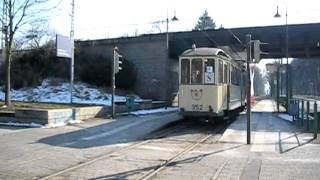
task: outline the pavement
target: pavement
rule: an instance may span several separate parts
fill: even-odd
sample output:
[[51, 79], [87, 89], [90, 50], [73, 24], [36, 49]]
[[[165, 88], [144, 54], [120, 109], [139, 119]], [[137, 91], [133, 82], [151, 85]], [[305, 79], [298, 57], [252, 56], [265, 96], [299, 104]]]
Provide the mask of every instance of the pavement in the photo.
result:
[[90, 160], [113, 151], [130, 145], [139, 141], [148, 134], [170, 123], [182, 118], [176, 111], [175, 113], [161, 113], [143, 116], [123, 116], [114, 120], [110, 119], [92, 119], [80, 124], [76, 124], [55, 128], [20, 128], [0, 127], [0, 162], [0, 179], [36, 179]]
[[[320, 165], [320, 145], [318, 139], [313, 139], [313, 134], [302, 132], [291, 123], [280, 118], [274, 113], [276, 104], [272, 99], [259, 101], [253, 108], [251, 127], [251, 144], [246, 146], [247, 136], [247, 123], [245, 114], [240, 115], [238, 119], [229, 126], [219, 141], [221, 146], [218, 149], [207, 153], [215, 154], [211, 161], [214, 161], [215, 158], [221, 161], [218, 166], [219, 172], [215, 171], [215, 179], [320, 179], [320, 172], [317, 167]], [[225, 160], [221, 160], [222, 156]]]
[[259, 101], [255, 106], [252, 113], [251, 132], [251, 144], [247, 145], [246, 127], [247, 123], [245, 114], [241, 114], [226, 130], [217, 143], [211, 144], [204, 144], [190, 153], [180, 158], [177, 162], [193, 162], [191, 163], [177, 163], [175, 166], [169, 167], [158, 175], [155, 179], [219, 179], [223, 180], [228, 179], [238, 179], [242, 180], [261, 179], [272, 180], [277, 179], [320, 179], [320, 173], [319, 169], [320, 163], [320, 145], [318, 139], [313, 139], [313, 134], [302, 132], [291, 123], [280, 118], [274, 112], [276, 103], [271, 99]]
[[[241, 114], [237, 120], [231, 124], [217, 141], [207, 142], [202, 144], [190, 152], [183, 155], [177, 159], [171, 164], [155, 175], [152, 179], [222, 179], [238, 179], [242, 180], [259, 179], [320, 179], [320, 173], [318, 169], [320, 163], [320, 149], [319, 140], [314, 140], [312, 134], [302, 132], [291, 123], [280, 118], [274, 112], [276, 103], [272, 100], [262, 100], [257, 103], [253, 109], [251, 126], [252, 128], [251, 145], [246, 145], [246, 114]], [[152, 144], [149, 144], [127, 152], [121, 155], [117, 155], [112, 159], [100, 160], [87, 166], [76, 169], [53, 178], [51, 179], [136, 179], [142, 174], [146, 173], [170, 157], [169, 155], [180, 151], [181, 147], [177, 138], [183, 137], [180, 135], [176, 135], [169, 138], [165, 138]], [[184, 142], [193, 142], [197, 133], [188, 133], [184, 132]]]
[[[238, 179], [242, 180], [259, 179], [320, 179], [320, 141], [313, 138], [313, 134], [303, 132], [291, 123], [280, 118], [275, 111], [276, 103], [270, 99], [260, 100], [253, 108], [251, 127], [251, 144], [247, 146], [246, 125], [246, 113], [242, 114], [217, 138], [201, 144], [187, 153], [181, 155], [172, 163], [156, 174], [152, 179]], [[152, 127], [159, 127], [159, 123], [165, 124], [176, 120], [179, 116], [175, 112], [171, 114], [124, 118], [118, 121], [105, 120], [108, 122], [92, 121], [75, 127], [71, 126], [55, 129], [38, 129], [31, 132], [24, 130], [19, 133], [10, 133], [0, 137], [1, 152], [0, 157], [0, 179], [36, 179], [42, 176], [54, 173], [88, 160], [134, 142], [140, 137], [151, 131]], [[166, 161], [189, 145], [197, 141], [207, 130], [214, 127], [206, 126], [192, 125], [188, 131], [179, 130], [180, 133], [165, 137], [112, 156], [112, 158], [100, 159], [89, 164], [60, 174], [48, 179], [135, 179], [148, 172]]]

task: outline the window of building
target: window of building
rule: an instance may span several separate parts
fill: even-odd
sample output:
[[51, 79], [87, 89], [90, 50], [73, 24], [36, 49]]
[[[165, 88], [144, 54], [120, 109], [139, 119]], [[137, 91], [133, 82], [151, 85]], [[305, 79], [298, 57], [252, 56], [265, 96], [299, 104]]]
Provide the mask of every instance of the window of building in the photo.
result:
[[182, 59], [181, 62], [181, 84], [190, 84], [190, 60], [188, 59]]
[[203, 63], [202, 59], [192, 59], [191, 68], [191, 84], [202, 84], [203, 82]]

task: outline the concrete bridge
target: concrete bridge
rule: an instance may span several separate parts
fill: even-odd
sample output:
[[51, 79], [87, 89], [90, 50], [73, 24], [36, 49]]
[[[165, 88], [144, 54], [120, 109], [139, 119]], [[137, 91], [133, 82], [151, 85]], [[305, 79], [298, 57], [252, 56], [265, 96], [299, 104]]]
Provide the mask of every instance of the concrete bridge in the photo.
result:
[[[278, 58], [285, 57], [286, 47], [286, 26], [281, 26], [248, 27], [242, 28], [223, 29], [200, 31], [177, 32], [169, 34], [169, 49], [166, 48], [166, 33], [156, 34], [148, 34], [135, 37], [126, 37], [111, 39], [93, 40], [76, 42], [81, 52], [88, 54], [98, 54], [108, 59], [112, 59], [112, 48], [117, 46], [126, 58], [134, 64], [137, 72], [137, 82], [134, 89], [141, 97], [163, 100], [168, 100], [172, 99], [172, 93], [176, 92], [178, 87], [178, 64], [177, 57], [185, 50], [191, 48], [191, 45], [195, 43], [199, 47], [223, 47], [235, 59], [243, 59], [245, 36], [247, 34], [251, 34], [253, 38], [269, 44], [263, 45], [261, 50], [270, 54], [262, 56], [264, 58]], [[320, 23], [304, 24], [288, 25], [289, 57], [298, 58], [320, 57]]]

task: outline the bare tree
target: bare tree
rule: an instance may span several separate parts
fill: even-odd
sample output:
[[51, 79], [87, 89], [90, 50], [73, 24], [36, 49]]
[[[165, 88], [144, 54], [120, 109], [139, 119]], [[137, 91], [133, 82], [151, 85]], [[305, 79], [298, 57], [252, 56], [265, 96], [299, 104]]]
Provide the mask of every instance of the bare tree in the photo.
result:
[[11, 72], [12, 54], [14, 47], [14, 42], [17, 35], [19, 31], [27, 31], [28, 28], [30, 28], [30, 24], [40, 23], [46, 21], [46, 13], [48, 12], [49, 8], [45, 6], [49, 0], [3, 0], [2, 5], [0, 20], [1, 20], [5, 46], [4, 51], [4, 57], [6, 69], [6, 74], [5, 97], [5, 103], [7, 107], [11, 107], [11, 96], [10, 92], [11, 86]]
[[25, 33], [23, 35], [20, 39], [22, 47], [23, 48], [34, 49], [42, 47], [40, 46], [47, 43], [55, 38], [55, 35], [53, 31], [51, 31], [48, 24], [44, 24], [42, 23], [40, 24], [36, 24], [33, 26]]

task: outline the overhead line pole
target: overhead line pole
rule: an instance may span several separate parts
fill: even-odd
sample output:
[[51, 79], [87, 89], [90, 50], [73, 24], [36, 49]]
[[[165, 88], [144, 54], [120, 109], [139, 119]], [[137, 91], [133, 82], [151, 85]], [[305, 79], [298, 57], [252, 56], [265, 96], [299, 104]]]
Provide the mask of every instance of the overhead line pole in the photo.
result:
[[251, 86], [250, 71], [251, 53], [251, 36], [252, 35], [248, 34], [246, 36], [246, 42], [247, 60], [246, 64], [247, 68], [247, 110], [246, 115], [247, 113], [247, 144], [251, 144], [251, 125], [250, 127], [251, 119]]
[[289, 50], [288, 33], [288, 18], [287, 9], [286, 12], [286, 96], [287, 112], [289, 112], [289, 98], [291, 98], [291, 94], [289, 90], [290, 86], [289, 88], [289, 70], [290, 72], [289, 63], [288, 57], [289, 55]]
[[116, 46], [113, 50], [113, 54], [112, 65], [111, 63], [112, 67], [112, 74], [111, 78], [112, 94], [111, 104], [112, 106], [112, 117], [114, 120], [115, 116], [115, 102], [114, 98], [115, 94], [115, 67], [116, 51]]
[[70, 37], [71, 45], [71, 54], [70, 71], [70, 102], [72, 105], [73, 101], [73, 94], [74, 78], [74, 12], [75, 4], [75, 0], [72, 0], [72, 4], [71, 21]]

